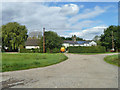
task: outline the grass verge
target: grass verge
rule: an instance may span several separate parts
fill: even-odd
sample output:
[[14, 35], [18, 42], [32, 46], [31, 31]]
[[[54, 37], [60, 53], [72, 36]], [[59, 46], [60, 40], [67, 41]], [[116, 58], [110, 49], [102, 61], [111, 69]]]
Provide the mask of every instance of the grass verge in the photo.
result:
[[118, 58], [118, 55], [109, 55], [111, 56], [107, 56], [104, 58], [104, 62], [105, 61], [110, 64], [115, 65], [120, 67], [120, 58]]
[[13, 54], [3, 53], [2, 56], [2, 72], [11, 71], [21, 70], [28, 69], [32, 68], [43, 67], [59, 63], [67, 59], [67, 55], [66, 57], [65, 55], [60, 53], [54, 54], [49, 54], [45, 53], [47, 54], [35, 53], [23, 53]]

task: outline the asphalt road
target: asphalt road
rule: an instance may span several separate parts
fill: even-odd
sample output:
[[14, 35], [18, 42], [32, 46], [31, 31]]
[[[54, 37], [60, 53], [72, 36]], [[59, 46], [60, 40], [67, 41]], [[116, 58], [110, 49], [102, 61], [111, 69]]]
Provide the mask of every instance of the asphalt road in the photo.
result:
[[67, 55], [69, 59], [65, 61], [58, 64], [42, 68], [38, 68], [26, 70], [16, 71], [10, 72], [6, 72], [2, 73], [3, 88], [118, 88], [118, 67], [107, 63], [103, 60], [104, 57], [112, 54], [107, 54], [89, 55], [71, 54], [65, 54]]

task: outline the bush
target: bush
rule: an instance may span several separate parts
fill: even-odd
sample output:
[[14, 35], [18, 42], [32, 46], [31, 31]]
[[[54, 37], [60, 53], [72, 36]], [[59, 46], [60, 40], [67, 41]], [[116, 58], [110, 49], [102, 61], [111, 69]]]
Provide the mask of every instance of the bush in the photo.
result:
[[5, 52], [6, 51], [2, 48], [1, 47], [1, 52]]
[[[43, 53], [43, 50], [41, 49], [32, 49], [34, 48], [30, 49], [21, 48], [20, 51], [20, 53]], [[49, 49], [51, 48], [47, 48], [46, 51], [46, 53], [59, 53], [60, 51], [60, 49], [56, 48], [55, 48], [51, 50]]]
[[52, 51], [52, 53], [59, 53], [60, 51], [60, 49], [56, 48], [55, 47]]
[[22, 48], [24, 49], [20, 49], [20, 53], [40, 53], [40, 49], [32, 49], [34, 48], [30, 49], [28, 49]]
[[105, 47], [99, 46], [87, 46], [89, 47], [83, 46], [74, 46], [76, 47], [73, 46], [72, 48], [72, 46], [68, 48], [70, 54], [71, 53], [101, 53], [106, 52], [106, 51]]
[[47, 48], [46, 51], [48, 53], [50, 53], [50, 48]]

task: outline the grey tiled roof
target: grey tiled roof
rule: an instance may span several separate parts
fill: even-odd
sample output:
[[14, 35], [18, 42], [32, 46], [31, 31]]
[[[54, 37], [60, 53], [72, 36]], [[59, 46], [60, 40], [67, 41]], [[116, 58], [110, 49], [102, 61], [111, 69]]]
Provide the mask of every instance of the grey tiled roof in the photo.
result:
[[41, 39], [27, 39], [26, 43], [25, 41], [25, 46], [39, 46], [40, 40]]

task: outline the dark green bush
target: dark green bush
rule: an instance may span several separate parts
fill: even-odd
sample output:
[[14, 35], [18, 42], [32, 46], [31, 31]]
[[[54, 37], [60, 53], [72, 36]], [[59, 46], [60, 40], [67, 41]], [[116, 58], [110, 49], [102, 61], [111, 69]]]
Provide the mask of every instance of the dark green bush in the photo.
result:
[[59, 53], [60, 51], [60, 49], [56, 48], [55, 47], [52, 51], [52, 53]]
[[86, 46], [88, 47], [84, 46], [74, 46], [76, 47], [72, 46], [68, 48], [70, 54], [71, 53], [101, 53], [106, 52], [106, 51], [105, 47], [99, 46]]
[[21, 50], [20, 48], [20, 53], [40, 53], [40, 49], [35, 49], [31, 48], [33, 49], [28, 49], [22, 48]]
[[46, 51], [48, 53], [50, 53], [50, 48], [47, 48]]
[[[20, 53], [43, 53], [43, 50], [41, 49], [35, 49], [31, 48], [33, 49], [28, 49], [22, 48], [21, 50], [20, 48]], [[60, 51], [60, 49], [56, 48], [55, 48], [51, 50], [48, 48], [46, 49], [46, 53], [59, 53]]]

